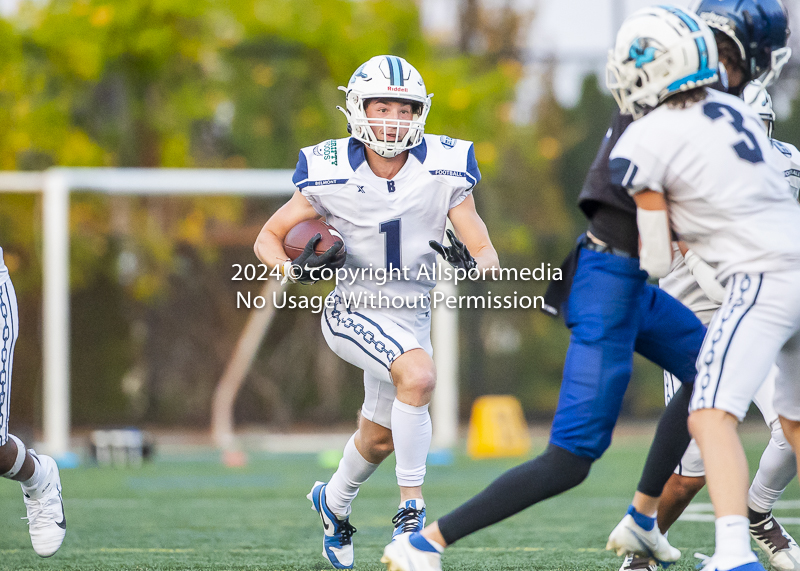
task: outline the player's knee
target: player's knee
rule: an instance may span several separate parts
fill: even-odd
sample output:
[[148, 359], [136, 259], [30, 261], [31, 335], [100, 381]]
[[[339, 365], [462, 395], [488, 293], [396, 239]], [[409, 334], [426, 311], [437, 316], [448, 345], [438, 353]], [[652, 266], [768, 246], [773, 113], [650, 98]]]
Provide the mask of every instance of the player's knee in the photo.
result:
[[384, 459], [394, 451], [391, 429], [360, 416], [359, 419], [359, 430], [356, 436], [356, 446], [365, 458], [372, 463], [378, 463]]
[[674, 494], [678, 497], [691, 499], [702, 489], [705, 484], [705, 476], [693, 477], [689, 477], [676, 474], [673, 474], [670, 479], [670, 486]]
[[421, 401], [418, 406], [422, 404], [426, 404], [436, 385], [436, 377], [435, 370], [426, 363], [420, 363], [405, 367], [400, 374], [394, 375], [395, 384], [398, 391], [398, 395], [402, 395], [415, 401]]
[[738, 424], [736, 417], [724, 410], [712, 408], [694, 410], [689, 414], [688, 425], [691, 434], [698, 442], [702, 446], [700, 440], [706, 435], [713, 435], [731, 428], [735, 429]]
[[390, 436], [389, 438], [380, 438], [369, 443], [372, 455], [384, 458], [390, 455], [394, 450], [393, 442]]
[[406, 389], [414, 392], [420, 395], [429, 395], [434, 391], [436, 383], [436, 375], [432, 370], [426, 369], [422, 369], [415, 372], [415, 373], [406, 383]]
[[554, 472], [558, 474], [570, 488], [579, 485], [587, 478], [594, 460], [594, 459], [588, 456], [576, 454], [557, 445], [551, 443], [540, 457], [541, 459], [554, 468]]

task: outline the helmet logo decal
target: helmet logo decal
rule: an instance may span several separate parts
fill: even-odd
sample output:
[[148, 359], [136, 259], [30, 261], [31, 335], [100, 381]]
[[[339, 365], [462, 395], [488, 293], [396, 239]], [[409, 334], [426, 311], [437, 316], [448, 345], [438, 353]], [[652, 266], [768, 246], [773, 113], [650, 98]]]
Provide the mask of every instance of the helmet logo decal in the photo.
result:
[[656, 48], [652, 46], [647, 46], [648, 42], [643, 38], [638, 38], [631, 47], [629, 53], [630, 58], [635, 61], [636, 68], [641, 68], [644, 64], [652, 62], [655, 58]]
[[359, 77], [368, 82], [371, 78], [367, 74], [362, 71], [367, 64], [368, 63], [364, 63], [357, 69], [351, 77], [349, 83], [354, 83]]

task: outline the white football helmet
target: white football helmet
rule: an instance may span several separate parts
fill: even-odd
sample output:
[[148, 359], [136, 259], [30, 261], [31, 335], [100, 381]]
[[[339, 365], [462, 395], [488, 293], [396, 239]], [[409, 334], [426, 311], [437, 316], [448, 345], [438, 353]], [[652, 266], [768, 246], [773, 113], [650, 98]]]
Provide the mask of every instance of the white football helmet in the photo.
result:
[[691, 11], [670, 6], [643, 8], [625, 19], [617, 35], [616, 45], [609, 53], [606, 82], [623, 113], [630, 113], [636, 120], [673, 94], [713, 83], [718, 80], [718, 55], [713, 33], [702, 19]]
[[772, 138], [773, 131], [776, 115], [773, 109], [772, 101], [771, 97], [762, 83], [758, 80], [754, 80], [747, 85], [743, 91], [742, 96], [745, 102], [758, 113], [765, 124], [767, 132], [769, 138]]
[[[366, 145], [383, 157], [391, 158], [421, 143], [423, 139], [425, 122], [430, 108], [432, 94], [427, 93], [422, 77], [416, 69], [403, 58], [390, 55], [374, 56], [359, 67], [352, 76], [347, 86], [338, 87], [346, 93], [346, 109], [336, 107], [346, 115], [349, 129], [353, 137]], [[368, 119], [365, 111], [368, 100], [375, 98], [402, 100], [410, 102], [413, 109], [413, 118], [409, 120], [383, 119]], [[395, 130], [396, 135], [390, 140], [378, 140], [372, 127]]]

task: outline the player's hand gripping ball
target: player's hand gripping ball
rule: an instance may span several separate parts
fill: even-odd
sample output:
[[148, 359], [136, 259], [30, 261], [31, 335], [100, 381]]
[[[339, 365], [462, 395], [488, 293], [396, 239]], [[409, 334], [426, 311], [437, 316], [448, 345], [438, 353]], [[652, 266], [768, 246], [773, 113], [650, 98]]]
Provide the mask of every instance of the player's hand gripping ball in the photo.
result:
[[314, 219], [303, 221], [294, 226], [287, 234], [284, 240], [284, 250], [292, 262], [286, 262], [285, 273], [289, 280], [306, 284], [313, 283], [321, 278], [320, 271], [325, 268], [336, 270], [344, 265], [346, 258], [346, 248], [341, 234], [334, 228], [321, 220]]
[[429, 241], [429, 246], [443, 257], [449, 263], [456, 268], [467, 270], [477, 267], [477, 263], [466, 247], [455, 235], [449, 228], [446, 233], [452, 246], [446, 246], [434, 240]]

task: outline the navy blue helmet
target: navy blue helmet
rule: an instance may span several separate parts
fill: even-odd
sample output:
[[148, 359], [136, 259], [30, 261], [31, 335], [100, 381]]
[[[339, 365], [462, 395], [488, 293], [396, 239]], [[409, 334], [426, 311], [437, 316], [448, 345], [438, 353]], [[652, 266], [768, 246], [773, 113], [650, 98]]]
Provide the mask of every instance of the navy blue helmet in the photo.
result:
[[[758, 78], [772, 68], [785, 63], [784, 59], [788, 60], [786, 45], [789, 34], [787, 11], [780, 0], [700, 0], [695, 6], [695, 12], [702, 17], [711, 28], [724, 33], [733, 40], [739, 49], [744, 65], [744, 70], [749, 76], [746, 81]], [[776, 75], [781, 70], [775, 69]]]

